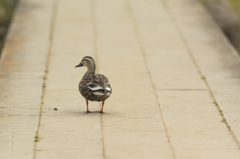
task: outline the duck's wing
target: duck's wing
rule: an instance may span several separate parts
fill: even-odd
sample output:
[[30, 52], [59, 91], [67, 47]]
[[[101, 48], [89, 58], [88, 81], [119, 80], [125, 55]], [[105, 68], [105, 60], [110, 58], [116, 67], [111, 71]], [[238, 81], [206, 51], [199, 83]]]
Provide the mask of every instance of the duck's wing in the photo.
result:
[[103, 75], [97, 74], [95, 74], [91, 76], [91, 80], [87, 83], [86, 82], [86, 86], [87, 86], [89, 90], [93, 92], [93, 94], [98, 95], [109, 95], [109, 97], [112, 92], [112, 89], [107, 78]]

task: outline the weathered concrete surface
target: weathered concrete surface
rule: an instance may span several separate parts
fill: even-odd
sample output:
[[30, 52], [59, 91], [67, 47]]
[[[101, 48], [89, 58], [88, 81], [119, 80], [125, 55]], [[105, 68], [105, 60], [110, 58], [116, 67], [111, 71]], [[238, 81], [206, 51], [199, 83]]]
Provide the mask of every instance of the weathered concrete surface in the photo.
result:
[[29, 0], [22, 0], [19, 4], [11, 26], [5, 46], [3, 50], [0, 65], [0, 142], [0, 159], [21, 158], [27, 159], [33, 157], [34, 143], [34, 138], [38, 125], [39, 113], [41, 102], [43, 78], [45, 72], [46, 62], [46, 58], [48, 53], [49, 35], [52, 7], [52, 1], [50, 0], [37, 1]]
[[[167, 126], [170, 140], [172, 144], [177, 158], [235, 158], [239, 158], [239, 151], [238, 147], [227, 129], [225, 124], [221, 121], [222, 119], [217, 111], [215, 105], [211, 102], [213, 101], [210, 95], [207, 91], [176, 91], [171, 90], [167, 91], [157, 91], [159, 101], [161, 105], [164, 120]], [[171, 118], [174, 116], [176, 118]], [[223, 138], [221, 137], [226, 136]]]
[[[97, 41], [99, 72], [107, 75], [113, 87], [113, 95], [106, 103], [106, 114], [102, 115], [103, 133], [105, 156], [107, 158], [162, 158], [173, 158], [172, 151], [168, 141], [156, 98], [144, 61], [138, 42], [134, 28], [129, 4], [124, 1], [111, 1], [106, 0], [102, 1], [95, 1], [94, 9], [95, 11], [96, 30], [98, 37]], [[112, 27], [116, 25], [120, 27]], [[114, 10], [111, 14], [108, 13]]]
[[[86, 110], [85, 101], [80, 95], [78, 91], [78, 83], [86, 69], [87, 68], [78, 69], [74, 69], [74, 66], [78, 64], [84, 55], [94, 56], [94, 52], [91, 11], [89, 2], [76, 0], [68, 1], [62, 0], [57, 3], [57, 9], [55, 14], [54, 23], [52, 47], [50, 49], [49, 64], [46, 83], [46, 87], [44, 91], [44, 98], [39, 133], [39, 141], [36, 148], [36, 158], [40, 159], [53, 158], [97, 158], [101, 159], [103, 155], [102, 148], [102, 144], [101, 123], [100, 114], [85, 114], [84, 111]], [[90, 103], [90, 110], [100, 110], [98, 103]], [[55, 108], [59, 109], [56, 111], [53, 109]]]
[[[195, 1], [191, 2], [187, 0], [185, 2], [187, 3], [178, 3], [178, 5], [172, 0], [170, 0], [169, 3], [170, 10], [175, 18], [176, 24], [180, 29], [182, 36], [186, 41], [186, 45], [193, 56], [199, 69], [206, 78], [206, 82], [207, 81], [216, 101], [220, 107], [228, 123], [236, 137], [239, 145], [240, 145], [240, 87], [240, 58], [237, 53], [229, 43], [220, 30], [213, 21], [212, 19], [207, 13], [204, 7]], [[192, 4], [196, 8], [191, 8]]]
[[[201, 71], [196, 64], [198, 60], [195, 61], [190, 55], [188, 43], [193, 44], [209, 43], [214, 40], [218, 42], [221, 37], [223, 42], [225, 40], [219, 32], [218, 28], [207, 28], [201, 27], [205, 32], [194, 31], [199, 29], [194, 25], [186, 23], [181, 28], [175, 20], [179, 20], [191, 18], [200, 24], [206, 23], [202, 17], [194, 17], [195, 14], [182, 14], [188, 10], [192, 11], [191, 5], [202, 7], [197, 3], [193, 3], [189, 1], [168, 1], [162, 5], [154, 1], [149, 2], [143, 0], [141, 6], [138, 1], [132, 1], [133, 8], [141, 43], [146, 56], [146, 60], [154, 85], [156, 89], [163, 116], [174, 151], [176, 158], [192, 158], [195, 156], [202, 158], [209, 156], [216, 159], [220, 156], [223, 158], [239, 158], [239, 150], [238, 143], [233, 139], [233, 135], [228, 131], [225, 124], [221, 122], [222, 118], [216, 110], [214, 103], [213, 105], [214, 100], [209, 93], [207, 86], [201, 78], [199, 72]], [[179, 33], [172, 40], [173, 47], [170, 48], [160, 44], [153, 47], [147, 44], [154, 39], [155, 43], [160, 43], [163, 41], [160, 37], [166, 33], [175, 31]], [[146, 23], [143, 22], [150, 15], [156, 19], [150, 20]], [[239, 118], [236, 111], [230, 114], [235, 118]], [[163, 27], [159, 27], [163, 22], [168, 25], [167, 29]], [[206, 70], [212, 70], [217, 64], [209, 66]], [[179, 46], [184, 44], [185, 48], [175, 48], [174, 46]], [[240, 123], [235, 122], [230, 124], [237, 127]], [[218, 73], [222, 73], [221, 68], [217, 68]], [[208, 36], [207, 31], [214, 35], [216, 36]], [[236, 106], [227, 109], [230, 110], [235, 110]], [[206, 53], [203, 58], [209, 58]], [[183, 31], [186, 36], [181, 36]], [[193, 9], [196, 13], [198, 9]], [[203, 149], [209, 150], [202, 152]], [[183, 40], [174, 40], [179, 38]], [[222, 136], [227, 138], [221, 139]], [[203, 71], [203, 75], [207, 77]], [[203, 14], [196, 14], [197, 15], [205, 15]], [[222, 149], [227, 150], [222, 152]], [[239, 58], [237, 57], [239, 65]]]
[[[202, 159], [229, 158], [234, 159], [240, 157], [239, 141], [240, 135], [239, 109], [240, 81], [239, 74], [240, 59], [200, 3], [194, 0], [169, 0], [165, 1], [153, 0], [67, 0], [44, 1], [22, 0], [19, 6], [4, 50], [0, 68], [1, 97], [0, 114], [0, 158], [66, 159], [85, 158], [89, 159], [124, 158], [135, 158], [139, 159], [152, 158], [183, 159], [187, 158]], [[78, 83], [87, 68], [73, 69], [85, 55], [93, 56], [97, 64], [98, 72], [107, 76], [113, 88], [113, 94], [105, 103], [105, 114], [85, 114], [86, 107], [85, 102], [77, 90]], [[217, 102], [232, 131], [229, 131], [214, 103]], [[99, 110], [99, 104], [90, 102], [90, 110]], [[35, 130], [37, 135], [38, 142], [34, 142]]]

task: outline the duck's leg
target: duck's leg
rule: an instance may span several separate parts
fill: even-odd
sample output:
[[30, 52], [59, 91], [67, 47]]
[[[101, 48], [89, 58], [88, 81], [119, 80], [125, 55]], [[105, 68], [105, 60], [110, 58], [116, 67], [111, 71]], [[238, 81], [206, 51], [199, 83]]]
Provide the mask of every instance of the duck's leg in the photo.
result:
[[104, 101], [102, 101], [102, 107], [100, 111], [92, 111], [95, 113], [104, 113], [103, 110], [104, 105]]
[[104, 105], [104, 101], [102, 101], [102, 107], [100, 113], [104, 113], [103, 110]]
[[89, 111], [88, 106], [88, 100], [86, 100], [87, 109], [88, 110], [84, 112], [87, 113], [91, 113], [93, 112]]

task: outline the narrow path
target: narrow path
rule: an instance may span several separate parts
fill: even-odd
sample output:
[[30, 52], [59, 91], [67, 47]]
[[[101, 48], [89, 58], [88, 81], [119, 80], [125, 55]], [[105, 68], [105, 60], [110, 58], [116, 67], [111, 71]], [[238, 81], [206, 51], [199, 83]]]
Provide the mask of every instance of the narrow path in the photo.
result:
[[[4, 46], [0, 63], [0, 132], [0, 158], [9, 159], [18, 158], [33, 159], [34, 145], [34, 138], [38, 127], [39, 113], [41, 105], [42, 88], [47, 60], [49, 44], [49, 36], [52, 11], [52, 0], [33, 1], [31, 0], [21, 0], [17, 7], [16, 12], [7, 37], [5, 46]], [[35, 6], [33, 8], [29, 6]]]
[[[102, 159], [102, 148], [101, 121], [100, 114], [89, 114], [83, 113], [86, 110], [85, 99], [81, 97], [78, 91], [78, 84], [83, 74], [87, 70], [83, 68], [74, 69], [74, 66], [80, 62], [83, 56], [88, 55], [95, 57], [95, 44], [94, 39], [95, 33], [93, 32], [94, 26], [93, 22], [92, 7], [90, 1], [85, 1], [73, 0], [70, 2], [63, 0], [58, 0], [58, 10], [56, 16], [55, 25], [53, 35], [53, 41], [51, 55], [49, 61], [48, 72], [47, 76], [44, 100], [42, 111], [41, 122], [39, 129], [39, 141], [37, 145], [36, 159], [52, 157], [50, 158], [98, 158]], [[99, 109], [98, 103], [90, 103], [90, 110]], [[56, 111], [53, 109], [55, 108], [59, 109]]]
[[237, 144], [239, 149], [240, 149], [240, 146], [235, 135], [232, 131], [223, 113], [216, 100], [208, 83], [205, 77], [202, 73], [192, 52], [182, 32], [179, 27], [177, 22], [172, 13], [172, 12], [169, 7], [166, 1], [164, 0], [162, 0], [165, 5], [166, 9], [170, 16], [172, 20], [175, 25], [176, 28], [179, 33], [180, 36], [188, 51], [189, 55], [191, 58], [200, 75], [200, 76], [206, 85], [213, 99], [214, 103], [218, 110], [220, 115], [221, 115], [222, 119], [222, 123], [223, 121], [226, 125], [226, 126], [230, 132]]
[[[0, 158], [9, 159], [16, 158], [33, 159], [73, 159], [77, 158], [98, 159], [114, 158], [115, 159], [130, 158], [144, 159], [149, 158], [184, 159], [188, 158], [199, 159], [229, 158], [234, 159], [240, 157], [239, 141], [240, 135], [239, 115], [240, 75], [240, 58], [203, 7], [198, 1], [192, 0], [88, 0], [43, 0], [39, 1], [31, 0], [21, 0], [18, 7], [4, 48], [0, 65]], [[113, 94], [105, 103], [104, 114], [86, 114], [85, 99], [81, 97], [78, 91], [78, 84], [87, 68], [73, 68], [86, 55], [94, 57], [97, 64], [97, 72], [107, 76], [113, 88]], [[99, 103], [90, 102], [90, 110], [99, 110]]]
[[[142, 44], [140, 35], [139, 30], [137, 26], [137, 24], [134, 17], [133, 18], [133, 14], [130, 6], [129, 5], [128, 1], [127, 4], [127, 9], [129, 13], [129, 15], [131, 18], [133, 25], [137, 41], [138, 41], [138, 44], [140, 48], [140, 50], [144, 59], [144, 64], [147, 69], [148, 75], [152, 85], [152, 87], [154, 90], [155, 96], [157, 101], [157, 99], [158, 99], [155, 86], [154, 85], [152, 78], [150, 74], [150, 71], [147, 65], [146, 56], [145, 51], [144, 53], [144, 48]], [[169, 136], [167, 129], [167, 127], [163, 118], [163, 115], [161, 109], [160, 103], [158, 102], [159, 109], [162, 121], [164, 125], [164, 127], [169, 145], [171, 149], [172, 153], [174, 159], [176, 159], [176, 155], [175, 155], [173, 147], [171, 142]]]
[[[96, 17], [95, 8], [96, 8], [95, 4], [95, 0], [89, 0], [89, 2], [91, 7], [92, 15], [91, 13], [92, 21], [93, 29], [94, 49], [94, 53], [95, 61], [98, 65], [98, 51], [97, 53], [98, 49], [97, 45], [98, 35], [97, 30]], [[101, 122], [101, 130], [102, 146], [102, 153], [103, 157], [101, 158], [106, 159], [105, 146], [104, 141], [103, 128], [104, 130], [103, 125], [103, 114], [100, 114]], [[99, 67], [96, 67], [96, 72], [99, 73]], [[102, 106], [100, 102], [99, 104], [100, 110]]]
[[49, 64], [52, 50], [53, 38], [53, 33], [55, 28], [55, 24], [57, 12], [57, 10], [58, 4], [57, 6], [58, 0], [53, 0], [52, 4], [53, 8], [52, 11], [52, 15], [50, 27], [49, 44], [47, 59], [46, 63], [45, 72], [43, 79], [42, 92], [41, 101], [41, 105], [39, 113], [39, 117], [38, 126], [34, 140], [34, 146], [33, 159], [37, 158], [36, 157], [37, 146], [37, 142], [39, 142], [39, 129], [41, 125], [42, 110], [44, 102], [45, 89], [46, 85], [46, 81], [48, 76], [47, 76], [49, 69]]

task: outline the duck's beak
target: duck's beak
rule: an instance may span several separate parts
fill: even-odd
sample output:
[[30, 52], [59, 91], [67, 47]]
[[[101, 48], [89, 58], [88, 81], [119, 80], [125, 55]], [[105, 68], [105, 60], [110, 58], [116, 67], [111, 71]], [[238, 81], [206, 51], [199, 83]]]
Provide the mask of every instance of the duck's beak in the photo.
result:
[[81, 67], [83, 66], [81, 63], [80, 64], [75, 66], [74, 68]]

